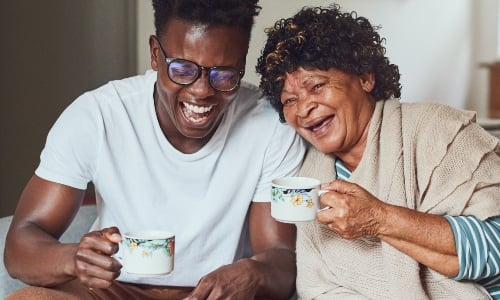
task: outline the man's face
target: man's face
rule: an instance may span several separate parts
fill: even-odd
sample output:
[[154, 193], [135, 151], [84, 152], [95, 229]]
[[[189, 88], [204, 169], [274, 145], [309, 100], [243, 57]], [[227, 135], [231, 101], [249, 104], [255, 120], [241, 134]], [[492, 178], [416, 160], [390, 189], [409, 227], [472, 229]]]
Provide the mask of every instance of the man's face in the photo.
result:
[[158, 71], [157, 80], [157, 94], [155, 98], [156, 112], [163, 132], [172, 145], [184, 153], [193, 153], [206, 144], [217, 128], [230, 101], [236, 97], [238, 87], [231, 91], [222, 92], [215, 89], [208, 83], [208, 70], [203, 70], [198, 78], [192, 83], [188, 85], [181, 85], [172, 81], [167, 72], [168, 65], [158, 43], [162, 44], [166, 57], [189, 60], [201, 66], [209, 68], [218, 66], [229, 67], [239, 70], [244, 70], [249, 41], [239, 29], [234, 27], [197, 25], [173, 18], [167, 24], [158, 40], [150, 37], [151, 65], [154, 70]]

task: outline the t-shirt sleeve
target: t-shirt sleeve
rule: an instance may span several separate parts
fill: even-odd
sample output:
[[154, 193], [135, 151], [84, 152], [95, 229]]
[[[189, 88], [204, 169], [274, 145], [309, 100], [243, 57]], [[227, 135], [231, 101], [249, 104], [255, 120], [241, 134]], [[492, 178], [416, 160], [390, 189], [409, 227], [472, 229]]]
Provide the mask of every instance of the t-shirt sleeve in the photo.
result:
[[79, 189], [86, 189], [88, 182], [92, 180], [95, 169], [100, 137], [102, 134], [101, 125], [99, 121], [99, 111], [95, 102], [90, 94], [84, 94], [78, 98], [63, 111], [49, 132], [44, 148], [41, 153], [39, 167], [35, 170], [35, 174], [43, 179], [66, 185]]
[[286, 124], [278, 123], [274, 129], [275, 131], [265, 155], [262, 174], [253, 199], [254, 202], [269, 202], [271, 197], [271, 182], [273, 179], [287, 176], [293, 176], [297, 175], [305, 154], [305, 144], [302, 138], [297, 134], [293, 128]]

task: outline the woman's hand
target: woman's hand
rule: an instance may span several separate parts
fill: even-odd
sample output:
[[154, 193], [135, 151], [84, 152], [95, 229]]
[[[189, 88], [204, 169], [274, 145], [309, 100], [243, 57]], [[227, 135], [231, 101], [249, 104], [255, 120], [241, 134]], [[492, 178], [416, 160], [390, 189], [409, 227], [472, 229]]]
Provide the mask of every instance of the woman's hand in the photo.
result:
[[341, 180], [335, 180], [328, 184], [323, 184], [320, 189], [329, 191], [321, 196], [320, 200], [322, 204], [330, 208], [320, 211], [317, 215], [318, 221], [326, 225], [342, 237], [348, 239], [354, 239], [366, 236], [378, 236], [381, 225], [381, 220], [384, 220], [385, 208], [386, 204], [375, 197], [358, 185], [356, 184]]
[[118, 251], [118, 244], [121, 240], [121, 236], [117, 227], [111, 227], [97, 231], [86, 233], [81, 239], [75, 254], [75, 276], [85, 285], [90, 288], [106, 288], [110, 286], [113, 280], [119, 276], [122, 265], [117, 260], [111, 256]]

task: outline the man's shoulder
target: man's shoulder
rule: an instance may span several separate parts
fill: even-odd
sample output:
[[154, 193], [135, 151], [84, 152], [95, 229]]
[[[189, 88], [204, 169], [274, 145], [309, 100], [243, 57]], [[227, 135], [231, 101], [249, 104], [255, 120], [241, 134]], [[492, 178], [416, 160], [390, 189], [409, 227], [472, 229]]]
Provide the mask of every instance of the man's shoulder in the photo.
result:
[[240, 88], [239, 95], [237, 101], [237, 106], [236, 111], [240, 112], [240, 117], [245, 118], [251, 118], [255, 121], [255, 118], [262, 119], [275, 120], [279, 120], [278, 114], [271, 105], [267, 98], [263, 94], [261, 90], [256, 86], [250, 83], [246, 82], [242, 82]]
[[88, 91], [82, 94], [75, 102], [80, 104], [80, 106], [92, 106], [101, 111], [115, 111], [117, 106], [127, 107], [131, 109], [138, 106], [142, 106], [142, 103], [151, 99], [153, 93], [154, 85], [156, 81], [156, 72], [149, 71], [144, 74], [111, 81], [93, 90]]
[[249, 100], [254, 101], [259, 99], [262, 98], [262, 93], [260, 89], [255, 85], [251, 83], [243, 81], [240, 83], [239, 94], [239, 98], [244, 101], [249, 102], [246, 100]]
[[105, 84], [90, 92], [90, 93], [97, 94], [125, 95], [142, 93], [149, 90], [153, 88], [154, 84], [156, 81], [156, 71], [149, 70], [142, 74], [128, 77], [121, 79], [109, 81], [109, 82]]

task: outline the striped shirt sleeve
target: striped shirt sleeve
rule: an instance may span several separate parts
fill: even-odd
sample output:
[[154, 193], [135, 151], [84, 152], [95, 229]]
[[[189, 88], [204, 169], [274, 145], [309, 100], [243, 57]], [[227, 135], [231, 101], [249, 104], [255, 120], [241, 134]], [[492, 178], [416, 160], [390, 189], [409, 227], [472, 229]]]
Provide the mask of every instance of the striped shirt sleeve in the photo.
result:
[[458, 275], [453, 279], [458, 280], [471, 280], [476, 281], [485, 287], [494, 299], [500, 299], [500, 217], [495, 217], [482, 221], [473, 216], [454, 216], [444, 215], [452, 228], [455, 240], [460, 269]]

